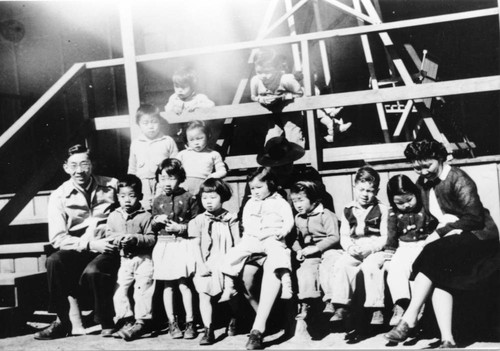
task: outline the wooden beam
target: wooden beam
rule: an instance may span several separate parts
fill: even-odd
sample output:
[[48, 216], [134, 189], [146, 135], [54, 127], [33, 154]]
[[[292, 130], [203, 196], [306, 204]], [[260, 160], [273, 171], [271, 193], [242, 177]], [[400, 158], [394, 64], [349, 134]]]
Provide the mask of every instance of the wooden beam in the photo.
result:
[[128, 111], [130, 120], [130, 127], [131, 139], [135, 139], [139, 134], [139, 129], [134, 122], [135, 120], [135, 113], [140, 104], [140, 100], [137, 69], [133, 25], [131, 2], [124, 2], [120, 2], [120, 25], [124, 60], [126, 87], [128, 107]]
[[[492, 76], [436, 82], [423, 85], [404, 86], [374, 90], [366, 90], [298, 98], [292, 103], [284, 107], [283, 112], [287, 112], [300, 111], [323, 108], [327, 108], [333, 106], [350, 106], [392, 101], [464, 94], [500, 90], [500, 75]], [[188, 113], [184, 113], [179, 116], [175, 114], [161, 113], [164, 118], [170, 123], [178, 123], [196, 119], [205, 120], [227, 118], [228, 116], [235, 117], [242, 117], [260, 115], [269, 115], [272, 113], [258, 103], [245, 103], [243, 104], [218, 106], [206, 109], [200, 109], [196, 111]]]
[[[131, 124], [130, 117], [129, 115], [121, 115], [117, 116], [113, 116], [99, 117], [94, 118], [95, 128], [97, 130], [122, 129], [120, 128], [130, 128]], [[134, 123], [136, 122], [131, 122]]]
[[399, 136], [406, 121], [413, 107], [413, 100], [409, 99], [411, 100], [408, 100], [403, 111], [397, 126], [394, 132], [394, 137], [398, 137]]
[[[299, 71], [300, 71], [302, 66], [300, 56], [299, 47], [297, 43], [293, 43], [295, 44], [292, 44], [292, 53], [294, 66], [294, 70]], [[294, 15], [292, 15], [288, 17], [288, 25], [290, 33], [290, 36], [296, 36], [297, 34], [296, 30], [295, 25]], [[292, 1], [290, 0], [285, 0], [285, 5], [286, 11], [291, 11], [293, 7], [292, 6]]]
[[[189, 49], [168, 52], [162, 53], [139, 55], [136, 60], [138, 62], [144, 62], [198, 55], [210, 54], [237, 50], [250, 49], [261, 47], [295, 43], [305, 40], [317, 40], [330, 38], [373, 33], [411, 27], [421, 26], [453, 21], [478, 18], [495, 15], [499, 15], [499, 9], [496, 7], [487, 9], [462, 12], [444, 15], [425, 17], [407, 20], [396, 21], [385, 23], [337, 29], [316, 33], [300, 34], [293, 37], [282, 37], [252, 41]], [[113, 60], [93, 61], [87, 63], [87, 68], [98, 68], [116, 66], [124, 64], [124, 59], [111, 59]]]
[[[331, 77], [328, 58], [327, 56], [327, 52], [325, 40], [319, 40], [319, 46], [321, 61], [322, 61], [323, 73], [326, 85], [329, 86], [331, 82]], [[318, 0], [313, 0], [313, 8], [317, 31], [323, 31], [323, 27], [321, 19], [321, 14], [319, 6]]]
[[299, 9], [310, 0], [302, 0], [294, 6], [281, 17], [271, 26], [266, 29], [262, 37], [266, 37], [268, 35], [282, 23], [286, 20], [291, 16]]
[[[242, 169], [255, 168], [261, 166], [256, 162], [257, 154], [251, 155], [227, 156], [224, 160], [230, 170], [235, 169]], [[311, 163], [311, 160], [313, 156], [314, 151], [310, 150], [306, 150], [305, 155], [300, 159], [294, 162], [294, 164], [307, 164]]]
[[[361, 41], [363, 50], [370, 75], [371, 84], [370, 84], [373, 90], [379, 90], [378, 82], [377, 78], [370, 46], [367, 35], [362, 33], [361, 37]], [[386, 118], [384, 108], [382, 103], [377, 103], [376, 105], [378, 117], [384, 137], [385, 143], [390, 143], [391, 141]], [[360, 0], [353, 0], [353, 6], [357, 11], [361, 11], [361, 7]], [[363, 25], [362, 21], [358, 18], [358, 23], [361, 27]]]
[[85, 63], [76, 63], [55, 83], [17, 120], [0, 136], [0, 148], [8, 142], [12, 137], [26, 126], [50, 101], [52, 99], [66, 87], [74, 82], [74, 78], [82, 74], [85, 70]]
[[373, 19], [365, 15], [361, 12], [354, 9], [348, 6], [337, 0], [324, 0], [328, 3], [341, 10], [342, 11], [352, 15], [368, 23], [369, 23], [373, 24], [377, 22], [373, 20]]
[[369, 162], [396, 159], [404, 159], [404, 150], [409, 143], [410, 142], [404, 142], [400, 143], [391, 143], [377, 144], [363, 145], [344, 147], [337, 147], [325, 149], [323, 152], [324, 158], [323, 162], [340, 162], [362, 160]]

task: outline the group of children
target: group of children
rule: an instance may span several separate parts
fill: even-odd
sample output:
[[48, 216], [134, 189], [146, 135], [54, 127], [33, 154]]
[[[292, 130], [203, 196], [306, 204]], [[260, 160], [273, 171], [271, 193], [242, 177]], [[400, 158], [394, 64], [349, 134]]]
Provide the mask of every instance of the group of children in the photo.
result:
[[[331, 315], [330, 322], [344, 321], [352, 312], [352, 302], [358, 274], [362, 272], [366, 296], [364, 306], [372, 312], [371, 324], [382, 324], [385, 295], [385, 270], [389, 271], [387, 281], [395, 306], [390, 325], [395, 325], [404, 312], [411, 295], [410, 282], [411, 264], [425, 244], [425, 238], [435, 229], [436, 221], [422, 207], [418, 189], [408, 177], [401, 175], [393, 177], [388, 183], [389, 208], [377, 199], [380, 181], [378, 173], [370, 167], [359, 168], [354, 180], [354, 200], [345, 206], [340, 218], [322, 205], [319, 185], [311, 181], [297, 181], [290, 189], [290, 202], [279, 193], [278, 180], [268, 168], [259, 168], [247, 177], [252, 197], [245, 204], [240, 218], [224, 209], [222, 204], [231, 198], [231, 187], [222, 180], [228, 172], [220, 154], [209, 147], [210, 130], [202, 120], [189, 122], [166, 135], [162, 129], [162, 121], [158, 107], [146, 104], [139, 107], [135, 118], [142, 134], [131, 143], [128, 173], [118, 184], [118, 199], [120, 206], [108, 217], [107, 234], [120, 252], [121, 261], [114, 298], [117, 330], [111, 335], [132, 341], [151, 331], [152, 302], [155, 285], [162, 285], [164, 305], [172, 338], [194, 339], [197, 335], [194, 320], [192, 281], [199, 296], [199, 308], [205, 329], [199, 345], [211, 345], [215, 340], [212, 319], [214, 296], [221, 302], [230, 302], [233, 312], [227, 332], [234, 336], [236, 319], [235, 284], [249, 256], [266, 255], [266, 263], [282, 281], [281, 299], [290, 299], [294, 296], [293, 279], [297, 280], [299, 307], [297, 319], [305, 319], [313, 302], [322, 298], [325, 304], [323, 312]], [[295, 77], [278, 69], [276, 55], [272, 52], [259, 52], [256, 61], [256, 74], [251, 83], [252, 99], [266, 105], [287, 99], [287, 94], [301, 95], [301, 87]], [[193, 70], [185, 69], [174, 74], [174, 93], [165, 107], [166, 112], [179, 114], [214, 105], [205, 95], [196, 92], [196, 77]], [[174, 311], [174, 289], [179, 289], [185, 312], [185, 328], [181, 330]], [[328, 129], [345, 131], [351, 126], [327, 116], [338, 113], [339, 109], [321, 114], [321, 118], [329, 118]], [[284, 134], [298, 127], [289, 121], [280, 121]], [[129, 288], [134, 284], [133, 304], [129, 300]], [[292, 246], [287, 244], [290, 235], [295, 235]]]

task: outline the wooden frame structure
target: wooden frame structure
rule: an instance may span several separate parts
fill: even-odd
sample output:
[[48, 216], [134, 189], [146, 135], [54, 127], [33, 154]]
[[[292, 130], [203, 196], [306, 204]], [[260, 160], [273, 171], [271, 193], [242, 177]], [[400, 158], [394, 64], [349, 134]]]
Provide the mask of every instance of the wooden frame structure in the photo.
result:
[[[348, 106], [364, 104], [378, 104], [389, 101], [422, 99], [431, 97], [475, 93], [500, 90], [500, 75], [429, 83], [424, 85], [414, 85], [405, 68], [399, 62], [397, 57], [392, 56], [393, 63], [403, 78], [406, 86], [377, 89], [376, 78], [372, 75], [372, 89], [359, 91], [316, 96], [311, 96], [311, 81], [308, 50], [310, 41], [322, 41], [329, 38], [378, 33], [388, 50], [392, 44], [387, 32], [403, 28], [431, 25], [440, 23], [494, 16], [500, 19], [499, 7], [383, 23], [370, 0], [353, 0], [354, 7], [350, 7], [336, 0], [323, 0], [344, 12], [356, 16], [364, 25], [355, 27], [329, 30], [305, 34], [293, 34], [292, 15], [309, 0], [301, 0], [294, 7], [289, 0], [284, 0], [288, 2], [287, 13], [279, 18], [274, 24], [270, 24], [271, 15], [267, 14], [257, 40], [206, 47], [143, 55], [136, 55], [133, 35], [131, 2], [120, 2], [120, 12], [124, 58], [80, 63], [73, 66], [29, 109], [6, 131], [0, 137], [0, 149], [16, 134], [38, 115], [42, 109], [58, 95], [65, 87], [91, 69], [121, 66], [125, 67], [127, 95], [129, 111], [135, 111], [140, 102], [137, 72], [137, 63], [239, 50], [251, 50], [261, 47], [289, 44], [297, 48], [300, 44], [302, 65], [305, 79], [306, 96], [296, 100], [284, 108], [283, 112], [300, 111], [308, 111], [309, 141], [311, 148], [301, 161], [306, 162], [318, 167], [318, 157], [316, 153], [313, 110], [335, 106]], [[197, 111], [190, 114], [190, 119], [224, 119], [269, 114], [269, 111], [257, 103], [237, 104], [244, 88], [239, 88], [233, 100], [235, 104]], [[8, 225], [37, 192], [40, 186], [40, 180], [29, 184], [0, 211], [0, 227]], [[118, 116], [94, 116], [89, 108], [84, 113], [95, 130], [130, 128], [132, 137], [137, 131], [132, 114]], [[254, 155], [227, 157], [226, 161], [233, 168], [249, 168], [257, 166]], [[359, 157], [361, 151], [367, 151], [361, 148], [349, 150], [342, 156], [335, 148], [323, 150], [322, 162], [328, 162], [340, 160], [348, 154]], [[375, 160], [379, 157], [385, 158], [384, 153], [399, 146], [393, 143], [368, 146], [374, 152], [366, 159]], [[284, 37], [264, 38], [285, 21], [288, 21], [292, 35]], [[93, 103], [86, 88], [82, 88], [82, 101]], [[183, 117], [169, 117], [170, 122], [186, 121]], [[270, 6], [276, 7], [278, 0], [272, 0]], [[297, 49], [293, 49], [297, 65]], [[368, 15], [361, 12], [362, 4]], [[369, 48], [365, 48], [365, 54], [369, 55]], [[316, 24], [321, 30], [321, 22]]]

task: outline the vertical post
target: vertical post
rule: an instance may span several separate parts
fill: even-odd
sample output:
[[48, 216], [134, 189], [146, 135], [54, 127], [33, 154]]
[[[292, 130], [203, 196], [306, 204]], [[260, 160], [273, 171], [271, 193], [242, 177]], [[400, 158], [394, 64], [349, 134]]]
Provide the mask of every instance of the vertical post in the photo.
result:
[[[314, 110], [307, 110], [306, 113], [308, 133], [308, 138], [310, 154], [311, 165], [318, 170], [318, 155], [321, 155], [316, 140], [314, 114]], [[312, 96], [312, 84], [310, 68], [309, 52], [308, 41], [306, 40], [301, 41], [302, 62], [302, 66], [304, 77], [304, 82], [305, 96]]]
[[134, 139], [139, 134], [139, 130], [135, 123], [135, 112], [140, 105], [140, 101], [138, 79], [136, 60], [133, 25], [132, 14], [131, 1], [124, 1], [119, 3], [120, 9], [120, 21], [122, 44], [123, 50], [126, 85], [129, 115], [130, 117], [130, 126], [131, 138]]
[[[325, 40], [319, 40], [320, 57], [321, 57], [325, 82], [327, 86], [331, 84], [331, 78], [329, 64], [328, 60]], [[314, 14], [315, 18], [317, 31], [323, 31], [323, 28], [321, 19], [321, 15], [319, 7], [318, 0], [314, 0], [313, 3]]]
[[[293, 45], [292, 43], [292, 50], [294, 65], [294, 69], [297, 71], [301, 70], [301, 63], [299, 49], [298, 44], [294, 43]], [[296, 36], [296, 31], [295, 26], [294, 15], [292, 14], [288, 19], [288, 24], [291, 36]], [[290, 12], [292, 9], [292, 1], [290, 0], [285, 0], [285, 6], [286, 12]]]

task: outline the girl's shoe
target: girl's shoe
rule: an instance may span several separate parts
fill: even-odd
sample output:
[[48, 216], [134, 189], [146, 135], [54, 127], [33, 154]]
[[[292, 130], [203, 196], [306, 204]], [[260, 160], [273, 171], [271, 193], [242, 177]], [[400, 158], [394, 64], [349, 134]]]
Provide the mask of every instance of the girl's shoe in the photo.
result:
[[253, 329], [255, 330], [252, 330], [249, 336], [249, 338], [246, 345], [246, 349], [249, 350], [259, 350], [263, 349], [263, 334], [259, 330]]
[[191, 320], [190, 322], [186, 322], [186, 327], [184, 333], [184, 339], [193, 339], [197, 337], [197, 333], [194, 327], [194, 324]]
[[205, 326], [204, 331], [204, 333], [201, 339], [200, 340], [199, 345], [212, 345], [215, 341], [214, 331], [212, 327], [211, 327], [206, 328]]
[[174, 321], [170, 323], [169, 330], [170, 334], [173, 339], [179, 339], [183, 337], [183, 333], [180, 329], [177, 322], [175, 321]]
[[441, 349], [447, 349], [458, 348], [458, 346], [456, 344], [446, 340], [444, 341], [442, 341], [439, 347]]
[[404, 320], [400, 320], [400, 321], [392, 330], [385, 334], [384, 333], [384, 337], [390, 341], [397, 342], [401, 342], [405, 341], [408, 337], [410, 333], [411, 330], [408, 324]]

